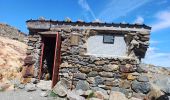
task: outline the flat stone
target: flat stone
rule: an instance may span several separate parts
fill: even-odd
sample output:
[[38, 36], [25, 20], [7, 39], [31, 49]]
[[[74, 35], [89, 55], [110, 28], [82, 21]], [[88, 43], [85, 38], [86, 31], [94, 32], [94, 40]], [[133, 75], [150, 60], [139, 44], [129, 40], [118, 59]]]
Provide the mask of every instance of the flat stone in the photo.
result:
[[135, 80], [136, 81], [133, 81], [131, 86], [132, 90], [133, 90], [138, 93], [142, 93], [147, 94], [151, 89], [151, 85], [147, 82], [139, 82]]
[[88, 64], [87, 66], [92, 68], [96, 66], [95, 64]]
[[100, 72], [103, 71], [102, 66], [96, 66], [91, 69], [94, 71]]
[[119, 69], [119, 66], [114, 64], [110, 64], [105, 66], [104, 65], [103, 70], [106, 71], [110, 72], [115, 71]]
[[149, 78], [146, 76], [140, 75], [142, 76], [140, 76], [136, 79], [140, 82], [149, 82]]
[[76, 86], [76, 90], [82, 89], [81, 90], [85, 91], [89, 90], [89, 83], [87, 81], [79, 80]]
[[102, 71], [104, 72], [99, 72], [99, 75], [103, 77], [107, 77], [112, 78], [113, 77], [113, 73], [111, 72], [106, 72]]
[[88, 73], [87, 76], [90, 77], [94, 77], [98, 75], [98, 72], [96, 71], [92, 71]]
[[30, 41], [36, 42], [37, 40], [37, 38], [29, 38]]
[[110, 81], [106, 80], [108, 81], [104, 81], [104, 84], [108, 86], [118, 86], [118, 85], [117, 81]]
[[95, 61], [95, 64], [98, 65], [104, 65], [105, 63], [103, 60], [101, 61]]
[[80, 62], [76, 62], [79, 64], [85, 66], [87, 65], [87, 62], [82, 61], [78, 61]]
[[29, 50], [33, 50], [35, 48], [31, 46], [28, 46], [27, 49]]
[[134, 76], [140, 76], [140, 73], [136, 72], [130, 73]]
[[80, 70], [80, 72], [84, 73], [88, 73], [92, 71], [92, 68], [86, 67], [82, 67], [78, 70]]
[[67, 63], [69, 62], [65, 62], [61, 64], [60, 67], [63, 68], [71, 67], [73, 66]]
[[73, 77], [78, 79], [85, 80], [87, 75], [83, 73], [74, 73]]

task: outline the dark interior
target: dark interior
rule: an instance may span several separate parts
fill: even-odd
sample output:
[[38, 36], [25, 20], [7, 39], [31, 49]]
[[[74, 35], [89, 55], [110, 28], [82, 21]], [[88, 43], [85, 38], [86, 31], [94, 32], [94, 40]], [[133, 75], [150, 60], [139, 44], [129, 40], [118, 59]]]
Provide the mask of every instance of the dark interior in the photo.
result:
[[42, 79], [51, 80], [52, 78], [53, 70], [54, 56], [55, 49], [56, 39], [55, 37], [45, 37], [43, 38], [44, 42], [44, 53], [43, 60], [42, 75]]

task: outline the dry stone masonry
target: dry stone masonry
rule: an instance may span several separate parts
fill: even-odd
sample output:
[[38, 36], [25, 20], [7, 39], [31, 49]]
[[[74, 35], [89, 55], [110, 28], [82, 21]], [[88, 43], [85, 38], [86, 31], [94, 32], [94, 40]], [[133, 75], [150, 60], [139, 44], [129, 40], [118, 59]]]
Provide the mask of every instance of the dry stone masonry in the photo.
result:
[[[54, 37], [57, 32], [61, 35], [61, 62], [59, 72], [60, 79], [64, 79], [68, 80], [71, 84], [69, 88], [72, 89], [77, 89], [77, 90], [81, 89], [85, 91], [90, 89], [96, 91], [101, 91], [104, 93], [108, 94], [108, 91], [118, 91], [124, 93], [127, 98], [131, 97], [135, 93], [141, 93], [146, 94], [150, 91], [151, 85], [150, 87], [149, 81], [147, 77], [142, 75], [141, 73], [145, 73], [147, 70], [140, 68], [139, 64], [142, 58], [144, 58], [147, 49], [149, 45], [150, 31], [151, 27], [144, 25], [118, 23], [120, 24], [112, 23], [106, 23], [92, 22], [88, 23], [81, 21], [74, 22], [68, 21], [63, 21], [41, 20], [28, 20], [27, 24], [29, 31], [27, 55], [29, 56], [33, 56], [35, 62], [34, 65], [35, 72], [34, 77], [38, 77], [40, 66], [42, 41], [46, 35]], [[89, 43], [87, 43], [89, 37], [97, 35], [104, 36], [104, 35], [123, 36], [126, 44], [126, 56], [120, 56], [118, 55], [114, 56], [96, 56], [92, 54], [88, 54], [87, 50]], [[43, 67], [41, 68], [48, 70], [48, 68], [53, 66], [48, 66], [48, 62], [47, 57], [43, 57]], [[99, 49], [105, 50], [107, 55], [107, 50], [102, 47]], [[42, 79], [45, 79], [45, 76], [42, 76]], [[100, 47], [100, 45], [96, 45], [96, 47]], [[46, 56], [51, 54], [47, 53]], [[55, 50], [51, 50], [52, 53]], [[55, 59], [51, 59], [52, 61]]]

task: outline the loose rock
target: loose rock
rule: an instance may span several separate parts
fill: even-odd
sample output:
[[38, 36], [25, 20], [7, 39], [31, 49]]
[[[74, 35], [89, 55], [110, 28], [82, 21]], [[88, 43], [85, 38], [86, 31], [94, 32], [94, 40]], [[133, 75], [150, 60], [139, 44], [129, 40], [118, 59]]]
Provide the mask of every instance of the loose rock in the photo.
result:
[[27, 85], [26, 83], [25, 90], [28, 92], [35, 91], [36, 89], [35, 84], [29, 83]]
[[53, 91], [55, 93], [62, 97], [64, 97], [68, 94], [67, 93], [69, 87], [69, 83], [66, 79], [62, 79], [54, 86]]

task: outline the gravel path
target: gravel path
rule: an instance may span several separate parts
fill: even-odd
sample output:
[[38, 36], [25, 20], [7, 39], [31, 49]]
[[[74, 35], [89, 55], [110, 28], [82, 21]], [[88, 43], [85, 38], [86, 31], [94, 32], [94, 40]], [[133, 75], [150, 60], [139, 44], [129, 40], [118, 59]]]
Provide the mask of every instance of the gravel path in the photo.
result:
[[40, 90], [33, 91], [31, 92], [27, 92], [24, 90], [17, 90], [15, 91], [10, 91], [0, 92], [0, 100], [54, 100], [54, 98], [50, 97], [41, 97], [40, 94], [41, 93], [43, 92]]

